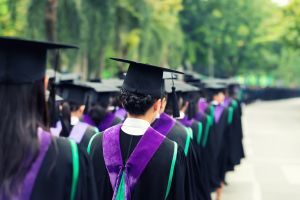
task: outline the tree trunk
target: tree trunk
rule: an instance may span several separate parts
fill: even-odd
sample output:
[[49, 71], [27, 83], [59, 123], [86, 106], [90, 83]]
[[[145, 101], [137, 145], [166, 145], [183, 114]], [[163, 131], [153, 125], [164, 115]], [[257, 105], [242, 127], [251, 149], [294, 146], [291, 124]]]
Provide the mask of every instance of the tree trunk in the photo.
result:
[[209, 47], [208, 52], [208, 65], [209, 73], [209, 77], [212, 77], [212, 79], [215, 75], [215, 71], [214, 67], [215, 63], [214, 56], [214, 52], [212, 47]]
[[[57, 1], [59, 0], [47, 0], [46, 4], [45, 13], [45, 28], [46, 32], [45, 32], [47, 40], [53, 42], [55, 42], [57, 39], [56, 29], [57, 15]], [[51, 52], [49, 52], [49, 58], [51, 66], [54, 66], [56, 61], [55, 60], [55, 52], [53, 51]], [[56, 69], [59, 70], [61, 69]], [[57, 67], [59, 67], [58, 65]]]

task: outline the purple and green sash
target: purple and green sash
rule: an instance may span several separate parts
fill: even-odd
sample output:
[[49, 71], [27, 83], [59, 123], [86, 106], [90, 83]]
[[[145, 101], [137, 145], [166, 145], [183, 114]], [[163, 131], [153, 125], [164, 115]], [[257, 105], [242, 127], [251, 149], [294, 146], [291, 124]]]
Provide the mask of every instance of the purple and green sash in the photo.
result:
[[74, 140], [76, 143], [80, 143], [87, 129], [90, 125], [84, 122], [79, 122], [75, 125], [74, 125], [70, 133], [69, 138], [70, 139]]
[[106, 115], [100, 123], [98, 127], [99, 131], [103, 131], [112, 126], [113, 122], [115, 118], [115, 114], [111, 112], [107, 113]]
[[193, 119], [188, 119], [188, 117], [187, 116], [183, 117], [185, 118], [179, 119], [179, 122], [183, 125], [187, 127], [191, 127], [193, 123]]
[[214, 115], [215, 123], [219, 123], [220, 120], [223, 112], [225, 108], [223, 105], [218, 105], [214, 107]]
[[149, 127], [133, 151], [125, 165], [124, 166], [120, 147], [120, 130], [122, 125], [120, 124], [112, 127], [106, 130], [103, 135], [103, 154], [105, 163], [110, 179], [111, 184], [114, 190], [113, 200], [120, 199], [131, 200], [131, 193], [140, 176], [149, 162], [156, 152], [166, 137], [164, 136], [153, 129], [154, 128]]
[[115, 116], [119, 118], [123, 121], [125, 118], [127, 114], [126, 110], [124, 108], [120, 108], [114, 112]]
[[18, 199], [27, 200], [29, 200], [33, 189], [34, 185], [36, 179], [42, 164], [45, 156], [48, 150], [51, 143], [51, 135], [47, 132], [46, 132], [39, 128], [38, 131], [39, 145], [40, 143], [39, 153], [36, 159], [32, 164], [31, 167], [25, 177], [22, 185], [22, 190], [20, 194]]
[[174, 126], [176, 122], [177, 121], [165, 113], [163, 113], [159, 116], [161, 117], [157, 119], [152, 126], [154, 129], [165, 136], [169, 135], [168, 134]]
[[82, 121], [92, 126], [95, 126], [96, 128], [96, 125], [89, 115], [87, 114], [85, 114], [84, 116], [83, 114]]

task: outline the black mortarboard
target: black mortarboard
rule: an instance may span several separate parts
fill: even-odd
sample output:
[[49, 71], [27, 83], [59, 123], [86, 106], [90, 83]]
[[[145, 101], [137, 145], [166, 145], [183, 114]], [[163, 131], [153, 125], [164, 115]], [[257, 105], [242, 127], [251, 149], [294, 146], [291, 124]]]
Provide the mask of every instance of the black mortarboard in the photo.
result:
[[17, 38], [9, 37], [0, 37], [0, 83], [15, 83], [19, 84], [28, 83], [32, 83], [35, 81], [42, 79], [45, 75], [46, 66], [47, 50], [56, 49], [77, 48], [77, 47], [70, 45], [55, 43], [51, 43], [38, 41], [26, 40]]
[[103, 79], [102, 82], [106, 84], [108, 84], [118, 88], [122, 88], [122, 87], [124, 80], [116, 78], [112, 78], [114, 79]]
[[155, 97], [161, 97], [164, 91], [162, 91], [163, 77], [163, 72], [167, 72], [183, 74], [184, 73], [174, 70], [170, 69], [142, 63], [137, 62], [128, 60], [115, 58], [110, 58], [112, 59], [116, 61], [117, 61], [130, 64], [127, 72], [122, 87], [126, 90], [136, 93], [140, 94], [151, 95]]
[[221, 84], [217, 81], [208, 81], [210, 82], [206, 82], [205, 86], [206, 96], [208, 100], [211, 100], [213, 96], [221, 92], [225, 92], [226, 88], [226, 85], [225, 84]]
[[165, 91], [166, 93], [170, 93], [172, 92], [173, 82], [175, 87], [176, 87], [176, 91], [181, 92], [194, 92], [199, 91], [199, 88], [198, 88], [194, 86], [179, 80], [175, 80], [165, 79]]
[[88, 86], [82, 83], [78, 82], [73, 82], [75, 83], [61, 83], [57, 86], [58, 92], [59, 95], [65, 100], [69, 102], [74, 103], [81, 105], [83, 105], [85, 104], [89, 94], [92, 89]]

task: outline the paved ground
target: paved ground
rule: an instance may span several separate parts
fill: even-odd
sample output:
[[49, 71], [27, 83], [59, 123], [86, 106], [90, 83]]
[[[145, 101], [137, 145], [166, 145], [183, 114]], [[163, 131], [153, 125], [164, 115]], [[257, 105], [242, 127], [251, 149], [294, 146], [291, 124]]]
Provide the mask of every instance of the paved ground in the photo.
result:
[[248, 106], [244, 110], [244, 118], [243, 116], [245, 140], [244, 141], [247, 157], [238, 168], [234, 172], [229, 174], [227, 179], [229, 184], [224, 190], [223, 200], [293, 200], [300, 199], [300, 99], [292, 99], [290, 100], [268, 102], [258, 102]]

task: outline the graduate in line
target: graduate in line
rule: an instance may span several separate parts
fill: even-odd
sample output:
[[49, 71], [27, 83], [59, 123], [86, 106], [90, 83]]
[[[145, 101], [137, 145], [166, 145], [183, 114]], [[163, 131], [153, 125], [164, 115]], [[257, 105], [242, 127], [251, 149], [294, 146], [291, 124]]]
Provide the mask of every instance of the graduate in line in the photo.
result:
[[0, 102], [1, 106], [0, 111], [2, 115], [0, 123], [0, 199], [5, 200], [13, 200], [17, 199], [28, 200], [45, 200], [86, 199], [97, 200], [95, 189], [93, 171], [91, 167], [90, 162], [84, 151], [77, 147], [76, 143], [66, 139], [51, 136], [49, 132], [49, 124], [45, 94], [45, 79], [46, 57], [48, 49], [56, 49], [75, 48], [74, 46], [26, 40], [7, 37], [0, 37]]
[[63, 129], [59, 136], [70, 138], [80, 145], [85, 149], [87, 148], [89, 140], [93, 137], [92, 136], [98, 132], [97, 128], [83, 121], [84, 112], [88, 107], [86, 103], [93, 89], [88, 85], [83, 82], [79, 81], [74, 81], [73, 83], [65, 82], [61, 83], [57, 86], [58, 94], [60, 94], [64, 100], [61, 110], [61, 122], [63, 126]]
[[210, 135], [208, 143], [211, 159], [210, 166], [211, 172], [210, 179], [211, 187], [212, 191], [216, 191], [216, 198], [217, 200], [221, 199], [222, 192], [225, 182], [225, 175], [227, 171], [228, 151], [229, 146], [228, 140], [232, 130], [231, 129], [232, 112], [227, 108], [223, 105], [225, 97], [225, 86], [221, 84], [213, 82], [207, 83], [205, 87], [206, 89], [207, 98], [210, 103], [205, 112], [213, 118], [213, 124], [211, 128]]
[[123, 124], [117, 125], [99, 134], [93, 138], [88, 149], [93, 162], [99, 198], [103, 200], [119, 199], [134, 200], [163, 200], [167, 199], [178, 200], [190, 199], [186, 190], [187, 182], [186, 175], [186, 160], [184, 150], [175, 142], [170, 140], [149, 126], [153, 122], [160, 111], [164, 91], [162, 89], [164, 71], [180, 73], [174, 70], [154, 66], [121, 59], [114, 59], [114, 60], [130, 64], [121, 91], [120, 99], [128, 114], [128, 116]]
[[93, 126], [98, 127], [99, 131], [103, 131], [115, 125], [119, 124], [122, 120], [118, 117], [116, 116], [114, 110], [110, 108], [112, 108], [112, 98], [118, 94], [119, 94], [119, 90], [117, 87], [99, 82], [86, 82], [87, 85], [94, 89], [90, 95], [89, 97], [88, 108], [86, 108], [86, 113], [83, 117], [83, 121]]
[[[177, 142], [185, 151], [187, 159], [188, 175], [188, 179], [190, 183], [189, 187], [191, 195], [190, 194], [190, 199], [206, 200], [210, 199], [210, 192], [208, 189], [208, 179], [204, 176], [205, 170], [203, 167], [203, 162], [201, 152], [198, 151], [198, 147], [195, 143], [198, 139], [198, 132], [193, 133], [192, 129], [188, 127], [183, 126], [179, 121], [171, 117], [170, 115], [174, 115], [172, 116], [178, 118], [180, 117], [179, 108], [179, 104], [178, 100], [176, 96], [185, 91], [191, 88], [198, 91], [198, 89], [183, 82], [178, 80], [165, 79], [165, 90], [167, 94], [167, 101], [163, 99], [163, 104], [160, 117], [153, 123], [153, 128], [157, 130], [165, 135], [170, 139]], [[175, 96], [171, 89], [176, 85], [176, 90]], [[174, 100], [174, 95], [176, 98]], [[167, 113], [162, 113], [165, 111]]]

